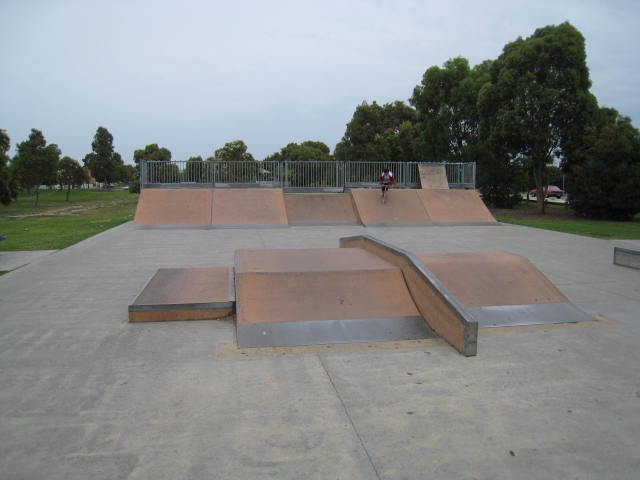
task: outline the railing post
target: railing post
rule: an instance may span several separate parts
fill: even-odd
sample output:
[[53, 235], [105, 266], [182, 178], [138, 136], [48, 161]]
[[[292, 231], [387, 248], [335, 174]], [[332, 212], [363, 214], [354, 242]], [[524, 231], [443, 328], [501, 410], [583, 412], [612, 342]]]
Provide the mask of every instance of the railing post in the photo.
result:
[[144, 187], [144, 172], [146, 160], [140, 160], [139, 167], [139, 177], [140, 189], [142, 190]]
[[473, 188], [475, 191], [476, 187], [476, 162], [473, 162], [472, 165], [472, 172], [473, 177], [472, 180]]

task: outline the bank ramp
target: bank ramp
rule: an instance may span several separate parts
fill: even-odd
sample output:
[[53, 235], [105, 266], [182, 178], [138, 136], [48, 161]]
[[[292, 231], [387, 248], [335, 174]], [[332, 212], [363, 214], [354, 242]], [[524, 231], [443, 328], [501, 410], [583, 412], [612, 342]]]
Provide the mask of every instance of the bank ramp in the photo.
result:
[[440, 190], [434, 189], [430, 190], [425, 189], [421, 190], [417, 190], [416, 193], [422, 203], [424, 208], [432, 223], [446, 225], [497, 225], [497, 222], [476, 191], [472, 190]]
[[389, 192], [385, 202], [381, 202], [381, 189], [370, 189], [358, 188], [351, 191], [356, 208], [363, 225], [372, 227], [379, 226], [425, 226], [432, 223], [423, 203], [419, 197], [416, 190], [410, 189], [393, 189]]
[[349, 191], [342, 193], [288, 193], [284, 195], [285, 204], [288, 221], [290, 226], [313, 225], [360, 225], [360, 220], [355, 208], [354, 201]]
[[212, 226], [229, 228], [238, 227], [283, 227], [288, 226], [288, 222], [282, 189], [254, 188], [239, 189], [215, 188], [213, 193]]
[[445, 166], [444, 164], [419, 164], [418, 167], [421, 185], [421, 189], [429, 189], [448, 190], [449, 186]]
[[210, 225], [212, 220], [212, 213], [213, 191], [209, 189], [152, 189], [143, 189], [140, 194], [133, 223], [137, 226], [196, 226], [201, 227]]
[[364, 250], [337, 249], [282, 250], [241, 250], [236, 252], [235, 264], [237, 344], [240, 348], [400, 340], [434, 337], [433, 332], [424, 321], [413, 301], [404, 281], [402, 271], [393, 265]]
[[416, 254], [418, 258], [460, 302], [481, 327], [511, 326], [553, 323], [571, 323], [593, 319], [574, 305], [568, 299], [555, 285], [526, 258], [505, 252], [470, 252], [468, 253], [442, 253]]

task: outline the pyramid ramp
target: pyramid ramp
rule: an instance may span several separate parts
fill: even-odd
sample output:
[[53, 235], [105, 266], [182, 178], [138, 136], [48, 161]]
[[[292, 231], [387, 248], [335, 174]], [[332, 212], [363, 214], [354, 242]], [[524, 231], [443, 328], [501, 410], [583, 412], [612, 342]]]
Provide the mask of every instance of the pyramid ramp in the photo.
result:
[[432, 222], [436, 224], [479, 225], [491, 224], [496, 225], [498, 224], [493, 216], [476, 192], [472, 190], [418, 190], [417, 194]]
[[353, 199], [349, 191], [345, 193], [323, 193], [285, 194], [284, 197], [287, 216], [290, 226], [303, 225], [356, 225], [360, 224], [359, 218], [355, 210]]
[[434, 337], [434, 333], [425, 323], [411, 298], [400, 269], [363, 250], [329, 249], [312, 249], [308, 250], [241, 250], [236, 252], [235, 262], [237, 343], [239, 348], [403, 340]]
[[421, 185], [421, 189], [429, 189], [448, 190], [449, 186], [445, 166], [444, 164], [419, 164], [418, 167]]
[[469, 253], [415, 254], [423, 263], [458, 300], [481, 327], [509, 326], [554, 323], [571, 323], [593, 319], [572, 303], [527, 258], [504, 252], [471, 252]]
[[365, 226], [424, 226], [432, 223], [430, 218], [415, 190], [392, 188], [388, 193], [386, 201], [382, 202], [380, 189], [350, 189], [360, 219]]
[[138, 202], [133, 223], [138, 226], [207, 226], [211, 223], [213, 191], [209, 189], [148, 189], [142, 189]]
[[281, 227], [288, 226], [288, 222], [284, 200], [284, 195], [282, 189], [253, 188], [237, 189], [215, 188], [213, 194], [212, 226], [217, 227], [229, 228], [238, 227]]

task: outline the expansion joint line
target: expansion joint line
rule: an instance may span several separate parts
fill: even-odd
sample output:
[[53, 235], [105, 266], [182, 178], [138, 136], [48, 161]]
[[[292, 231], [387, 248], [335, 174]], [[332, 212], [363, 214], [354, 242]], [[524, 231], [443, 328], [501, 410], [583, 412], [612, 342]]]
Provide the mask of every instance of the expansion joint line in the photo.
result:
[[362, 448], [365, 453], [374, 472], [378, 480], [382, 480], [381, 479], [380, 475], [366, 447], [360, 434], [357, 429], [353, 420], [350, 415], [341, 395], [336, 386], [322, 358], [322, 354], [317, 355], [320, 363], [323, 368], [328, 379], [336, 394], [356, 436]]

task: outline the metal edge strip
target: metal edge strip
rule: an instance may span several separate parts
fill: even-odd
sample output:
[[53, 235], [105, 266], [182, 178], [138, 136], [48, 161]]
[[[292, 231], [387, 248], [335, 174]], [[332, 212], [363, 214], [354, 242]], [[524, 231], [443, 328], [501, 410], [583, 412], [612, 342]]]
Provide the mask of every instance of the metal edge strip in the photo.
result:
[[433, 338], [437, 336], [420, 315], [419, 316], [396, 317], [289, 322], [257, 323], [236, 323], [236, 340], [239, 348], [292, 346], [384, 341], [411, 340], [429, 338]]
[[190, 303], [178, 304], [165, 304], [129, 305], [128, 310], [130, 312], [161, 311], [195, 310], [222, 309], [233, 308], [235, 301], [227, 301], [225, 302]]
[[593, 321], [594, 317], [588, 314], [570, 302], [553, 303], [491, 306], [477, 307], [468, 307], [466, 311], [477, 320], [480, 327], [485, 328], [545, 324], [574, 323], [585, 321]]

